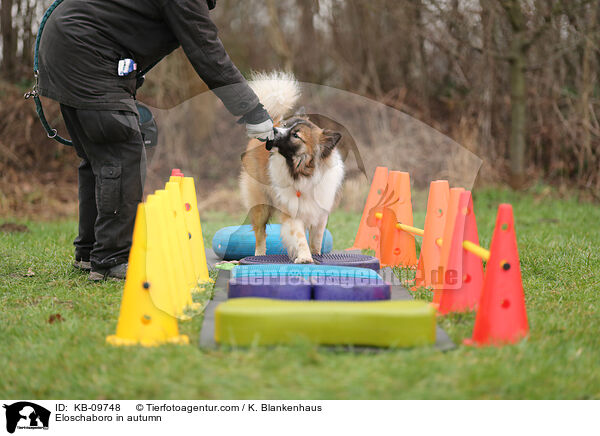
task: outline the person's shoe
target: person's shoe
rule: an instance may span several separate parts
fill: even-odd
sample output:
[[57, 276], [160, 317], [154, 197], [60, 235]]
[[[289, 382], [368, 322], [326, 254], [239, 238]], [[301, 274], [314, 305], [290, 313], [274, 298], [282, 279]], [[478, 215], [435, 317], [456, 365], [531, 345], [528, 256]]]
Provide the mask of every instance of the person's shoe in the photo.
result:
[[94, 270], [90, 271], [89, 280], [92, 281], [101, 281], [110, 278], [114, 279], [123, 280], [126, 278], [126, 274], [128, 265], [128, 263], [124, 263], [115, 266], [103, 272], [95, 271]]
[[84, 272], [88, 272], [91, 271], [91, 262], [89, 261], [79, 260], [75, 260], [73, 263], [73, 267]]

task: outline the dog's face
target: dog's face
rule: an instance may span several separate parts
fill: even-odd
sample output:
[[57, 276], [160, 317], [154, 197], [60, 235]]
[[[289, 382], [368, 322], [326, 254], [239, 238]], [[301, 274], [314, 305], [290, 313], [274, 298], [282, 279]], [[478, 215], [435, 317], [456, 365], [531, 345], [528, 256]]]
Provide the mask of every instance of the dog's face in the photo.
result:
[[340, 133], [322, 129], [317, 126], [306, 118], [300, 117], [294, 117], [282, 122], [280, 127], [275, 127], [275, 138], [266, 142], [266, 148], [272, 152], [276, 152], [285, 158], [290, 173], [294, 179], [303, 176], [310, 177], [319, 163], [330, 156], [341, 137]]

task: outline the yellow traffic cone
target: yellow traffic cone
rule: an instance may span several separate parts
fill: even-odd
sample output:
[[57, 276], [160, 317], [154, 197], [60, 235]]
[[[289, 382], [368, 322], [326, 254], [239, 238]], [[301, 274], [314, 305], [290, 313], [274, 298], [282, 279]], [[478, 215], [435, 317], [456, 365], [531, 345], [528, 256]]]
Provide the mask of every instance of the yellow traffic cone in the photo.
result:
[[[152, 300], [156, 306], [171, 315], [177, 317], [182, 317], [185, 302], [178, 290], [178, 284], [174, 270], [167, 232], [165, 232], [166, 226], [165, 208], [163, 198], [154, 194], [148, 196], [146, 204], [146, 216], [148, 237], [147, 242], [146, 273], [149, 281], [152, 285], [150, 292]], [[180, 286], [184, 286], [183, 281]]]
[[185, 335], [179, 335], [176, 319], [155, 306], [149, 294], [154, 284], [147, 279], [146, 272], [146, 252], [147, 232], [145, 204], [139, 203], [137, 213], [133, 236], [133, 242], [129, 258], [129, 264], [122, 298], [119, 318], [115, 335], [111, 335], [106, 338], [107, 343], [114, 345], [136, 345], [151, 346], [166, 343], [189, 344], [189, 338]]
[[175, 228], [179, 245], [179, 250], [181, 254], [182, 265], [185, 273], [185, 281], [191, 293], [199, 291], [197, 280], [192, 261], [192, 254], [189, 234], [186, 228], [185, 224], [183, 203], [181, 199], [180, 184], [176, 182], [167, 182], [165, 189], [169, 197], [170, 205], [175, 221]]
[[191, 245], [193, 264], [198, 282], [204, 282], [211, 281], [208, 271], [199, 213], [197, 206], [197, 200], [193, 177], [183, 177], [181, 183], [182, 200], [184, 205], [184, 216], [187, 230], [188, 230]]
[[180, 319], [186, 320], [191, 318], [184, 313], [187, 310], [195, 310], [201, 307], [199, 304], [195, 305], [192, 300], [192, 286], [187, 285], [183, 263], [182, 252], [177, 232], [176, 220], [171, 208], [171, 201], [166, 190], [159, 190], [154, 193], [161, 202], [161, 209], [164, 225], [162, 233], [166, 236], [166, 247], [167, 247], [165, 259], [172, 282], [175, 287], [175, 294], [177, 295], [178, 309], [178, 315]]

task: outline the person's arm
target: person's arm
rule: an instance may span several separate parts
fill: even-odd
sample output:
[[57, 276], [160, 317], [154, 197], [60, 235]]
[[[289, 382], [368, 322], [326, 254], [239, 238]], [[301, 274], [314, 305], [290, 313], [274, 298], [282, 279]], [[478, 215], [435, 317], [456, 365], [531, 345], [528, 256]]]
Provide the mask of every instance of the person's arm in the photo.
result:
[[[167, 24], [180, 43], [188, 58], [198, 74], [207, 85], [222, 101], [228, 110], [235, 116], [243, 116], [242, 121], [249, 124], [258, 125], [269, 121], [270, 117], [242, 75], [230, 59], [217, 35], [217, 29], [209, 15], [209, 10], [206, 0], [166, 0], [163, 5], [163, 13]], [[251, 120], [246, 119], [247, 114], [251, 114]]]

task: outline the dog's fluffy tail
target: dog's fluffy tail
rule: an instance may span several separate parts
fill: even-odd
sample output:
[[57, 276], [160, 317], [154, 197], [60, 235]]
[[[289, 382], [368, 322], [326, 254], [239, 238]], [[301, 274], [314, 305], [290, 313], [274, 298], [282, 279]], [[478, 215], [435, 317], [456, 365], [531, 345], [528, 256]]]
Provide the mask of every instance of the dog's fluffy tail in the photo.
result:
[[300, 95], [300, 86], [292, 73], [286, 73], [278, 71], [270, 73], [258, 72], [253, 72], [249, 84], [258, 97], [260, 101], [273, 119], [275, 121], [288, 117], [295, 107]]

